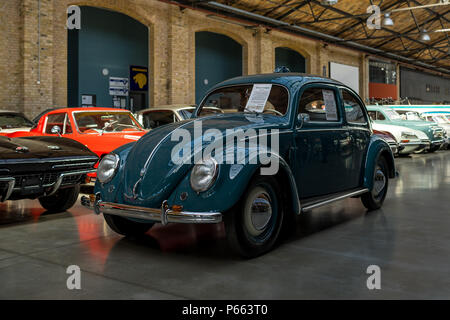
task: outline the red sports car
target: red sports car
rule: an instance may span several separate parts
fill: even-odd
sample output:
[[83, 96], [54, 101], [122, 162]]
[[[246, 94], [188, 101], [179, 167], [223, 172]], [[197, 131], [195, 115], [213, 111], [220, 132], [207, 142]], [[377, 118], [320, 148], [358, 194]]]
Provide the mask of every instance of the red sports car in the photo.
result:
[[47, 113], [42, 116], [36, 126], [28, 132], [23, 131], [19, 131], [6, 135], [10, 137], [39, 136], [60, 136], [77, 140], [99, 156], [100, 158], [125, 144], [139, 140], [144, 135], [148, 132], [141, 127], [130, 111], [122, 109], [112, 108], [91, 108], [66, 108], [54, 110]]

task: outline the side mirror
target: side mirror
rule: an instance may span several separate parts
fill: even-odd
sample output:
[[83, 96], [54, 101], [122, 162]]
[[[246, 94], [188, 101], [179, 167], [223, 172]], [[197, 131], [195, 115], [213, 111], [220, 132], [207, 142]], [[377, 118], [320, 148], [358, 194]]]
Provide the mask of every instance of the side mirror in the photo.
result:
[[54, 134], [59, 134], [57, 135], [61, 136], [61, 128], [58, 126], [53, 126], [51, 130], [51, 133]]
[[298, 128], [302, 128], [304, 124], [309, 122], [310, 120], [310, 118], [308, 114], [304, 113], [299, 113], [297, 119], [297, 126]]

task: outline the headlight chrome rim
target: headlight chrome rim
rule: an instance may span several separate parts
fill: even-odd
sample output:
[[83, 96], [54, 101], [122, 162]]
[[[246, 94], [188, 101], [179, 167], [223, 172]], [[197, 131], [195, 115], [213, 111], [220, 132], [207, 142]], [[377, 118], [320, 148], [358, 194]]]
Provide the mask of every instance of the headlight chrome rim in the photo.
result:
[[[100, 183], [104, 184], [109, 182], [114, 178], [117, 173], [119, 165], [120, 158], [117, 154], [113, 153], [111, 153], [105, 156], [104, 156], [102, 160], [101, 160], [97, 169], [97, 178]], [[107, 176], [102, 173], [107, 170], [112, 170], [111, 174], [107, 175]], [[102, 167], [106, 166], [106, 164], [107, 161], [110, 161], [109, 168], [107, 169]]]
[[[213, 186], [216, 181], [218, 175], [219, 167], [218, 162], [212, 157], [203, 160], [201, 163], [195, 164], [191, 171], [190, 176], [190, 185], [193, 190], [197, 193], [205, 192], [209, 190]], [[198, 173], [201, 167], [205, 167], [208, 162], [211, 169], [213, 170], [208, 179], [201, 186], [199, 181], [195, 181], [194, 179], [199, 178]]]

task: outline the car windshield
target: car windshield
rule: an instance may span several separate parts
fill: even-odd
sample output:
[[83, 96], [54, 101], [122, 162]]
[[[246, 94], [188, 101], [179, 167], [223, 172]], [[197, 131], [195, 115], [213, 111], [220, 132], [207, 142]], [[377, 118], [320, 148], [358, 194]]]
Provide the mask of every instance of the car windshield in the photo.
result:
[[450, 120], [446, 117], [443, 115], [435, 115], [437, 116], [433, 116], [433, 120], [438, 123], [445, 124], [450, 123]]
[[31, 128], [33, 125], [33, 123], [22, 115], [18, 114], [10, 113], [4, 113], [0, 114], [0, 128], [3, 129], [8, 129], [28, 127]]
[[407, 112], [406, 114], [406, 118], [405, 120], [421, 121], [425, 120], [424, 119], [420, 117], [419, 113], [415, 112]]
[[240, 85], [229, 87], [219, 88], [207, 96], [197, 111], [197, 116], [203, 116], [211, 114], [211, 110], [219, 110], [224, 113], [265, 113], [283, 117], [287, 113], [288, 107], [288, 93], [287, 89], [279, 85], [265, 84], [255, 84], [253, 85]]
[[385, 110], [384, 111], [385, 115], [391, 120], [402, 120], [402, 118], [400, 114], [399, 114], [394, 110], [387, 109]]
[[143, 131], [137, 123], [130, 112], [99, 111], [88, 111], [84, 112], [74, 112], [74, 117], [78, 130], [82, 133], [102, 133], [115, 132], [138, 131]]

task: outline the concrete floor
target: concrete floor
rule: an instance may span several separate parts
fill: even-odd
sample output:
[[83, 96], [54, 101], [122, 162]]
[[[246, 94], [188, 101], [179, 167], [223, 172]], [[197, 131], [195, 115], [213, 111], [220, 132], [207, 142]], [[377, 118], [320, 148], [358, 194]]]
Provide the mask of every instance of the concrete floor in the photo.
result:
[[[0, 299], [288, 299], [450, 299], [450, 152], [440, 151], [435, 154], [419, 155], [396, 160], [401, 177], [391, 181], [389, 194], [382, 209], [368, 214], [358, 199], [349, 199], [314, 211], [299, 217], [296, 232], [272, 252], [255, 260], [242, 260], [230, 254], [226, 246], [223, 227], [219, 225], [192, 226], [184, 225], [155, 226], [143, 240], [124, 239], [109, 230], [102, 218], [77, 205], [68, 212], [54, 215], [46, 214], [37, 201], [9, 202], [0, 206]], [[78, 265], [81, 269], [81, 290], [69, 291], [66, 286], [68, 265]], [[381, 269], [381, 290], [368, 290], [366, 269], [370, 265], [378, 265]]]

